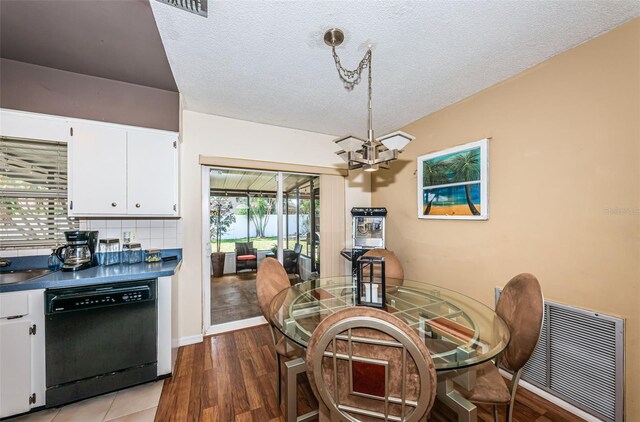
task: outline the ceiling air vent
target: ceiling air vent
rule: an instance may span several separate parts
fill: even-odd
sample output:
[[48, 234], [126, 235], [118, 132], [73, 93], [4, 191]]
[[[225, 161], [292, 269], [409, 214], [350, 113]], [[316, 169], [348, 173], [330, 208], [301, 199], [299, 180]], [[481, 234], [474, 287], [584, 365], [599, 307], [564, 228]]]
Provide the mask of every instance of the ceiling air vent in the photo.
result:
[[208, 9], [207, 6], [207, 0], [156, 0], [162, 3], [167, 4], [186, 11], [206, 17]]

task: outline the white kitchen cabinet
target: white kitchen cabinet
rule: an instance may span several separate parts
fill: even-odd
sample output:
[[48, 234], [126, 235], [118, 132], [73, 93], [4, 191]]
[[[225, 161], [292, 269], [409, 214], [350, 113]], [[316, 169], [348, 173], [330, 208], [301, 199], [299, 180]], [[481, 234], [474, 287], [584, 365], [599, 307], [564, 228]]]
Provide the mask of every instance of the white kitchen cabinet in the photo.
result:
[[178, 216], [178, 172], [177, 133], [117, 125], [71, 121], [72, 133], [69, 152], [69, 216]]
[[133, 130], [127, 130], [127, 137], [127, 202], [128, 215], [177, 215], [177, 165], [177, 137], [175, 133], [165, 133], [153, 131]]
[[69, 127], [68, 123], [64, 118], [57, 116], [49, 116], [40, 114], [21, 111], [2, 109], [0, 112], [0, 135], [7, 137], [51, 141], [66, 142], [69, 132]]
[[0, 417], [5, 417], [29, 411], [33, 407], [38, 407], [44, 405], [45, 392], [45, 362], [44, 327], [44, 290], [33, 290], [26, 292], [16, 292], [0, 294]]
[[116, 215], [127, 214], [127, 132], [123, 127], [87, 123], [73, 122], [68, 164], [69, 168], [69, 215]]

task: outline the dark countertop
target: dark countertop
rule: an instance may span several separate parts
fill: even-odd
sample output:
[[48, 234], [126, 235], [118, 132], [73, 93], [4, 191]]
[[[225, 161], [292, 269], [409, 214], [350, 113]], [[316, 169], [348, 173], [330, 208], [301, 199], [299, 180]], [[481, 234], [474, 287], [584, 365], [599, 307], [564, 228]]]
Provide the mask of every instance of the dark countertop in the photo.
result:
[[110, 283], [116, 281], [129, 281], [169, 276], [173, 276], [179, 269], [182, 263], [182, 259], [172, 261], [153, 263], [144, 263], [129, 265], [122, 264], [109, 266], [98, 266], [75, 272], [66, 272], [58, 271], [33, 279], [22, 282], [9, 284], [0, 285], [0, 293], [28, 290], [81, 286], [86, 285]]

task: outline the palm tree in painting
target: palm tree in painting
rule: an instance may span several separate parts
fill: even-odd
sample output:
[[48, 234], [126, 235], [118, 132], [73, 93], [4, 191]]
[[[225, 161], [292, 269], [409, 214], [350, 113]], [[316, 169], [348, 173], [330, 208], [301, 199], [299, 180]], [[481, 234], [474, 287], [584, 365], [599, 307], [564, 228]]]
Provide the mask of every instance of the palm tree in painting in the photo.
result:
[[[423, 162], [423, 186], [433, 186], [448, 183], [447, 172], [447, 164], [443, 161], [438, 161], [428, 160]], [[426, 206], [424, 209], [424, 215], [428, 215], [431, 211], [432, 203], [440, 196], [437, 192], [437, 190], [433, 190], [431, 194], [432, 195], [431, 199], [426, 198]]]
[[[448, 169], [453, 175], [455, 182], [464, 182], [480, 180], [480, 148], [475, 148], [475, 149], [459, 153], [447, 161], [447, 165]], [[473, 215], [480, 215], [480, 212], [476, 208], [472, 201], [470, 191], [470, 184], [464, 185], [467, 203]]]

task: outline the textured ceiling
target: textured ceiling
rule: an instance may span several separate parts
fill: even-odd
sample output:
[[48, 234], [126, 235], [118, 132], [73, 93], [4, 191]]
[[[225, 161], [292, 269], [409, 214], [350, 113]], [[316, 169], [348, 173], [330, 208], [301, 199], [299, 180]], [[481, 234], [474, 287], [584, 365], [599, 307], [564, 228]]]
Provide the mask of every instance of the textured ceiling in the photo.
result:
[[640, 1], [554, 1], [425, 1], [421, 2], [325, 1], [209, 1], [209, 17], [204, 18], [152, 0], [151, 4], [179, 90], [183, 96], [186, 109], [246, 120], [337, 135], [350, 134], [366, 136], [366, 84], [361, 84], [348, 93], [339, 80], [329, 48], [321, 41], [324, 30], [335, 26], [345, 30], [345, 41], [338, 51], [343, 65], [354, 68], [370, 43], [373, 47], [373, 123], [378, 137], [460, 100], [640, 15]]
[[0, 0], [0, 56], [4, 58], [99, 77], [171, 91], [177, 90], [148, 0], [129, 0], [123, 1], [103, 0]]

